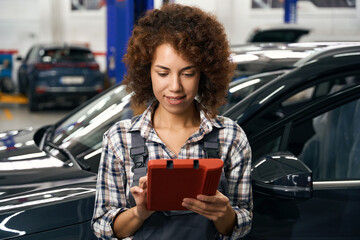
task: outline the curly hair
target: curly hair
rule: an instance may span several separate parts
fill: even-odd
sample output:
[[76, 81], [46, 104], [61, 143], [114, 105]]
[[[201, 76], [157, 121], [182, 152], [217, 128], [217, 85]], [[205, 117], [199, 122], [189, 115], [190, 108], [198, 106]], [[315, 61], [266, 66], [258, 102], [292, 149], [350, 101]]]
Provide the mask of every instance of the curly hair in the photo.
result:
[[127, 67], [127, 73], [123, 82], [127, 85], [127, 90], [135, 93], [132, 97], [132, 104], [136, 106], [143, 106], [151, 101], [154, 97], [150, 75], [151, 63], [157, 47], [165, 43], [169, 44], [183, 57], [187, 60], [194, 63], [201, 73], [198, 94], [198, 99], [207, 115], [214, 117], [217, 113], [217, 109], [225, 102], [229, 83], [233, 74], [235, 66], [230, 60], [230, 53], [229, 44], [223, 26], [218, 21], [214, 15], [205, 12], [195, 7], [185, 6], [177, 4], [165, 4], [159, 9], [155, 9], [147, 12], [138, 22], [134, 27], [131, 38], [129, 39], [127, 52], [124, 56], [124, 61]]

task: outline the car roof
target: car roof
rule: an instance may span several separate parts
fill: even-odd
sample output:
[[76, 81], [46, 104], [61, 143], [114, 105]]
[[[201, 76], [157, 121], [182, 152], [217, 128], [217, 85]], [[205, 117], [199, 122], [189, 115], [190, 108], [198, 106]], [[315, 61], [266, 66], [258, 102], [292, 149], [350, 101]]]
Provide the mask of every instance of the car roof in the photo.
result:
[[310, 42], [306, 43], [263, 43], [251, 44], [235, 45], [231, 47], [231, 59], [237, 66], [234, 75], [234, 79], [259, 73], [284, 69], [292, 69], [296, 63], [325, 48], [341, 45], [348, 45], [351, 43], [339, 42]]
[[303, 50], [312, 49], [316, 47], [322, 47], [337, 44], [334, 42], [310, 42], [306, 43], [253, 43], [241, 44], [233, 45], [231, 46], [231, 50], [236, 53], [242, 53], [252, 51], [250, 52], [259, 51], [274, 50], [281, 49], [279, 50], [290, 49], [295, 49]]
[[278, 98], [284, 94], [294, 89], [300, 89], [307, 85], [313, 81], [313, 77], [320, 76], [323, 74], [330, 74], [331, 72], [342, 71], [345, 67], [350, 67], [353, 69], [359, 69], [360, 63], [360, 42], [346, 45], [339, 45], [326, 48], [319, 52], [317, 52], [310, 56], [300, 64], [296, 64], [295, 68], [281, 76], [268, 83], [252, 93], [223, 114], [224, 115], [240, 122], [246, 121], [251, 116], [255, 113], [266, 107], [267, 103], [273, 99]]
[[296, 25], [298, 24], [282, 24], [273, 26], [269, 25], [265, 25], [256, 27], [250, 34], [248, 38], [247, 42], [297, 42], [302, 36], [310, 33], [311, 29], [307, 27]]
[[311, 52], [321, 50], [321, 49], [333, 46], [335, 47], [341, 45], [351, 45], [358, 44], [358, 42], [306, 42], [302, 43], [254, 43], [248, 44], [232, 45], [231, 48], [233, 55], [246, 54], [250, 54], [263, 55], [269, 52], [276, 51], [276, 50], [283, 51], [307, 52], [309, 51]]

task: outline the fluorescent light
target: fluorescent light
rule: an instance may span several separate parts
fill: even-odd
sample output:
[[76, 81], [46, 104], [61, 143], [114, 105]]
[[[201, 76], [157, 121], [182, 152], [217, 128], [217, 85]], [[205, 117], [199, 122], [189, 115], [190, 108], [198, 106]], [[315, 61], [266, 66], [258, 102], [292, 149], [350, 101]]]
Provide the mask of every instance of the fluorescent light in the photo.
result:
[[96, 155], [101, 153], [102, 152], [102, 148], [100, 148], [96, 150], [86, 155], [85, 155], [84, 159], [86, 160]]
[[257, 79], [255, 79], [248, 81], [245, 82], [233, 87], [229, 90], [231, 94], [232, 93], [233, 93], [239, 90], [252, 85], [260, 82], [261, 81], [258, 77]]
[[258, 60], [259, 58], [258, 56], [251, 54], [241, 54], [239, 55], [235, 55], [231, 56], [232, 61], [236, 63], [246, 62], [250, 62]]
[[20, 160], [32, 158], [36, 158], [46, 156], [46, 153], [44, 152], [40, 152], [38, 153], [34, 153], [21, 155], [17, 156], [9, 157], [8, 160]]
[[286, 85], [284, 85], [280, 87], [274, 91], [266, 97], [259, 102], [259, 104], [262, 104], [266, 101], [272, 96], [276, 94], [278, 92], [282, 90], [285, 86]]

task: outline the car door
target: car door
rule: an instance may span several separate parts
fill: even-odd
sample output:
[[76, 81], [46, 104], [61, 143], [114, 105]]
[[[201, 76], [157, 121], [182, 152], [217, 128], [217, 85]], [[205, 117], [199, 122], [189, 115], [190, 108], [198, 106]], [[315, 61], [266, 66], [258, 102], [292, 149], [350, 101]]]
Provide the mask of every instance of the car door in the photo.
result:
[[[253, 162], [267, 154], [279, 152], [289, 152], [302, 161], [312, 170], [313, 186], [312, 197], [306, 200], [296, 199], [285, 199], [267, 195], [254, 189], [254, 219], [251, 233], [248, 239], [358, 239], [360, 235], [357, 218], [360, 211], [360, 95], [360, 72], [346, 73], [340, 74], [313, 81], [318, 84], [298, 92], [267, 109], [268, 114], [272, 114], [276, 109], [283, 114], [267, 128], [250, 135], [249, 139], [253, 154]], [[305, 103], [300, 106], [299, 101]], [[244, 126], [245, 133], [248, 126]], [[257, 121], [255, 116], [253, 123]], [[261, 116], [265, 117], [267, 113]]]

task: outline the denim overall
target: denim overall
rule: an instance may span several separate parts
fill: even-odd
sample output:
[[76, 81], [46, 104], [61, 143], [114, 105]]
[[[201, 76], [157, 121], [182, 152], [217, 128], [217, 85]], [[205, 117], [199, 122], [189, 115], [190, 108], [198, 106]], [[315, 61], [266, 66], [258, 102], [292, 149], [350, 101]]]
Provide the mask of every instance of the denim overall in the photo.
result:
[[[156, 211], [147, 219], [134, 235], [135, 240], [151, 239], [158, 240], [182, 240], [193, 239], [200, 240], [217, 239], [219, 235], [212, 221], [199, 214], [189, 211]], [[148, 155], [145, 143], [145, 139], [141, 136], [139, 131], [132, 132], [132, 140], [131, 157], [134, 162], [134, 166], [133, 170], [134, 174], [132, 186], [137, 186], [139, 182], [139, 178], [146, 175]], [[214, 127], [214, 130], [205, 136], [202, 144], [207, 158], [218, 158], [219, 154], [218, 133], [218, 129]], [[227, 196], [227, 181], [223, 172], [217, 189]], [[136, 206], [136, 204], [131, 193], [130, 194], [130, 207]]]

